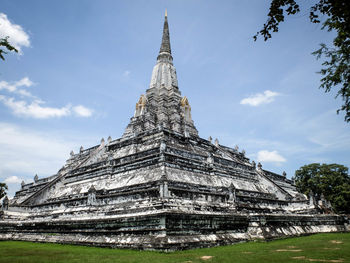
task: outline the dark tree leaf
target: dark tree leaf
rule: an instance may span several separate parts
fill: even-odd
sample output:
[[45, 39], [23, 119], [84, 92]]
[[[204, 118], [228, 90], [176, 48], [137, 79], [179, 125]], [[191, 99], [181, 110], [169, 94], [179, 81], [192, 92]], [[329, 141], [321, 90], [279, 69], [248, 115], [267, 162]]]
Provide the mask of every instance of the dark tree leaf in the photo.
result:
[[[13, 51], [17, 53], [18, 53], [18, 50], [8, 42], [8, 38], [10, 37], [4, 37], [6, 38], [1, 38], [0, 41], [0, 58], [3, 60], [5, 60], [4, 56], [3, 55], [3, 54], [7, 54], [8, 53], [4, 50]], [[3, 46], [5, 49], [5, 50], [2, 48]]]

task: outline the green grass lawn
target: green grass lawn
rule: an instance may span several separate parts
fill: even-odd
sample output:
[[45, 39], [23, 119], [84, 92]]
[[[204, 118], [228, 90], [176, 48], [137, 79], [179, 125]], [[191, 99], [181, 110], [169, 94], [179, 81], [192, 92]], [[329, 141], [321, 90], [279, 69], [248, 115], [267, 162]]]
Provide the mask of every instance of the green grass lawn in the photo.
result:
[[244, 262], [251, 262], [255, 263], [266, 262], [270, 263], [275, 262], [281, 263], [288, 262], [350, 262], [350, 233], [333, 233], [329, 234], [320, 234], [302, 237], [291, 238], [266, 242], [253, 242], [203, 249], [198, 249], [169, 253], [101, 248], [78, 246], [54, 244], [49, 244], [15, 241], [0, 241], [0, 262], [10, 263], [15, 262], [97, 262], [129, 262], [154, 263], [181, 262], [185, 263], [206, 262], [218, 262], [222, 263], [229, 262], [235, 263]]

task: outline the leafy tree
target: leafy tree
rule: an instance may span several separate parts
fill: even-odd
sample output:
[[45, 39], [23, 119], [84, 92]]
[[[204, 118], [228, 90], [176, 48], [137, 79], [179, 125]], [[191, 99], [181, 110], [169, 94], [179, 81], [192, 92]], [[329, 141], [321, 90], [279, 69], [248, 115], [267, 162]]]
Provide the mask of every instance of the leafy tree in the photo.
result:
[[6, 190], [8, 190], [8, 188], [6, 184], [4, 183], [0, 183], [0, 199], [4, 196], [6, 195]]
[[[310, 7], [309, 14], [310, 23], [321, 23], [321, 17], [325, 17], [321, 29], [325, 29], [329, 31], [336, 31], [336, 36], [333, 41], [333, 47], [328, 47], [321, 42], [319, 49], [312, 53], [318, 59], [324, 56], [325, 60], [322, 64], [324, 67], [318, 72], [322, 75], [320, 87], [327, 92], [334, 88], [339, 89], [337, 93], [336, 97], [340, 96], [343, 101], [343, 105], [336, 112], [345, 111], [345, 121], [350, 123], [350, 89], [349, 85], [350, 77], [350, 0], [318, 0], [314, 5]], [[271, 32], [278, 32], [280, 23], [284, 21], [285, 15], [293, 15], [300, 12], [300, 8], [296, 0], [272, 0], [267, 20], [262, 29], [253, 37], [255, 41], [259, 35], [263, 36], [266, 42], [271, 37]]]
[[330, 201], [335, 211], [339, 213], [350, 213], [350, 176], [348, 172], [348, 168], [342, 165], [336, 164], [325, 164], [314, 163], [307, 165], [303, 166], [295, 172], [295, 176], [296, 186], [299, 191], [307, 195], [312, 191], [315, 195], [315, 197], [319, 199], [322, 193], [326, 199]]
[[13, 51], [17, 53], [18, 53], [18, 50], [8, 42], [8, 38], [10, 37], [4, 37], [6, 38], [1, 38], [0, 41], [0, 57], [3, 61], [4, 59], [5, 61], [4, 54], [7, 54], [6, 50], [9, 51]]

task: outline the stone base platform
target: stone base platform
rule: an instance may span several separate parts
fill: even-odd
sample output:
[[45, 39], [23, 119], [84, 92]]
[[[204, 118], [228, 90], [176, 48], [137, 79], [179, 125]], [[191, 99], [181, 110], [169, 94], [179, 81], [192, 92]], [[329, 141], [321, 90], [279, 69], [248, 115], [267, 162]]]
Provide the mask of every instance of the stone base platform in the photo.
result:
[[122, 218], [99, 219], [59, 220], [47, 222], [32, 221], [20, 222], [8, 222], [0, 221], [0, 240], [15, 240], [71, 244], [117, 248], [125, 248], [151, 250], [171, 251], [195, 248], [209, 247], [259, 239], [272, 239], [317, 233], [347, 231], [344, 217], [336, 215], [287, 215], [283, 214], [251, 215], [233, 214], [227, 215], [171, 213], [167, 212], [153, 215], [130, 216]]

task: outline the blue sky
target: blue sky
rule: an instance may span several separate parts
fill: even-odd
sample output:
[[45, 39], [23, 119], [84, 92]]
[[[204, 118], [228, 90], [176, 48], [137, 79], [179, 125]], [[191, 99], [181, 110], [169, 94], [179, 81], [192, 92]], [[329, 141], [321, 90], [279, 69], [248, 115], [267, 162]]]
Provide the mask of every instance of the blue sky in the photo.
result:
[[36, 173], [41, 177], [52, 175], [64, 164], [71, 150], [77, 152], [82, 144], [85, 148], [98, 144], [101, 138], [111, 135], [113, 139], [120, 137], [134, 111], [134, 107], [139, 97], [148, 87], [160, 44], [165, 8], [167, 8], [173, 57], [182, 94], [187, 96], [192, 108], [192, 117], [201, 137], [216, 137], [221, 144], [233, 147], [237, 145], [253, 160], [262, 162], [264, 168], [280, 173], [286, 171], [289, 178], [300, 166], [314, 162], [329, 163], [339, 163], [350, 167], [350, 125], [343, 122], [344, 114], [335, 114], [341, 103], [340, 98], [334, 100], [335, 92], [326, 94], [318, 88], [320, 76], [316, 73], [322, 65], [311, 54], [321, 42], [330, 43], [334, 35], [320, 30], [320, 25], [309, 24], [307, 10], [293, 17], [289, 17], [270, 41], [253, 41], [252, 37], [262, 26], [266, 19], [269, 1], [195, 1], [184, 0], [172, 1], [67, 1], [35, 1], [3, 0], [0, 11], [0, 36], [9, 35], [10, 41], [20, 49], [20, 54], [7, 54], [5, 62], [0, 62], [0, 180], [8, 183], [10, 196], [18, 189], [22, 180], [30, 183]]

